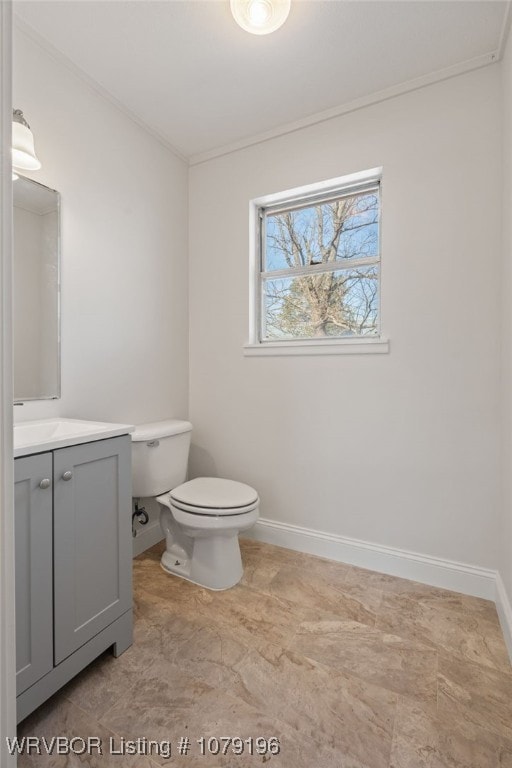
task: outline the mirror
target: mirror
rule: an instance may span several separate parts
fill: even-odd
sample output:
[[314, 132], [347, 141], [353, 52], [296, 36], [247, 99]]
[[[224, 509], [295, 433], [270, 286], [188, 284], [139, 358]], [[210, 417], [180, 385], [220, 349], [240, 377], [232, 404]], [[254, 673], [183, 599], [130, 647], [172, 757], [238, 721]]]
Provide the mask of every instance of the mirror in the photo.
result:
[[21, 176], [13, 182], [13, 261], [14, 387], [14, 402], [23, 402], [29, 400], [52, 399], [60, 397], [60, 198], [59, 192]]

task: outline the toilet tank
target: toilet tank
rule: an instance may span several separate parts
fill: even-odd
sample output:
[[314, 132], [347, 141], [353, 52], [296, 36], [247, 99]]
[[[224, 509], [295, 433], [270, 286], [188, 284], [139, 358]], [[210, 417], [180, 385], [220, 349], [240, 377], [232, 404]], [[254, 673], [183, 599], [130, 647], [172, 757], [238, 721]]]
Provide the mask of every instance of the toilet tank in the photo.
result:
[[170, 419], [168, 420], [138, 425], [131, 435], [132, 441], [132, 497], [150, 497], [159, 495], [175, 488], [186, 480], [192, 426], [190, 422], [181, 420]]

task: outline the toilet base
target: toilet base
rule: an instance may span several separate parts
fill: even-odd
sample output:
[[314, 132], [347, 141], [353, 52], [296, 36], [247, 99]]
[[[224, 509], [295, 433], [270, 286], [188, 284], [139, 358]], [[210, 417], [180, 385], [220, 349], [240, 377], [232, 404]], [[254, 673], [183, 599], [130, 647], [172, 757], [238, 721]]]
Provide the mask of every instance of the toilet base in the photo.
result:
[[190, 558], [184, 557], [184, 551], [182, 547], [168, 546], [161, 558], [161, 567], [167, 572], [185, 579], [204, 588], [216, 591], [226, 590], [236, 585], [242, 577], [243, 569], [238, 538], [238, 531], [232, 535], [210, 535], [204, 538], [200, 537], [192, 539], [192, 554]]
[[187, 558], [176, 554], [172, 551], [165, 550], [161, 558], [160, 565], [166, 572], [178, 575], [189, 580], [190, 572], [190, 560]]

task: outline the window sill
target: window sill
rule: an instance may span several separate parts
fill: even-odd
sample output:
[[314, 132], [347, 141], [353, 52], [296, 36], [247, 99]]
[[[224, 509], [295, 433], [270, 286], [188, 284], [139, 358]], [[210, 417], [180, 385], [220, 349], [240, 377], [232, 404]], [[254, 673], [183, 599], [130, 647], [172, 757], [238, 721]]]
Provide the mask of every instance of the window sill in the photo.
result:
[[381, 338], [362, 339], [341, 339], [325, 341], [312, 340], [252, 343], [244, 344], [243, 354], [248, 357], [252, 356], [327, 355], [350, 354], [385, 354], [389, 352], [389, 339]]

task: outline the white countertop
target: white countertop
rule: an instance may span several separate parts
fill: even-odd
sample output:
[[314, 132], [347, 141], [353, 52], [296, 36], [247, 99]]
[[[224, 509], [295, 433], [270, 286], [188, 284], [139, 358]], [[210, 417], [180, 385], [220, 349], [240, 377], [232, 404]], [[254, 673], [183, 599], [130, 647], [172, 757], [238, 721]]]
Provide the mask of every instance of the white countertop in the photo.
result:
[[32, 421], [20, 422], [14, 425], [14, 458], [78, 444], [85, 443], [132, 433], [135, 429], [135, 425], [91, 421], [56, 417]]

